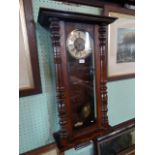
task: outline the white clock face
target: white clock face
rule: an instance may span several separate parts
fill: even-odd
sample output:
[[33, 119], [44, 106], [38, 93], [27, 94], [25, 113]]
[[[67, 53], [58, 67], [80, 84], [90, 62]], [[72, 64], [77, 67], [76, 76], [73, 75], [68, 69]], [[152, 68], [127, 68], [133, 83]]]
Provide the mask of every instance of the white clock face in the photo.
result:
[[92, 54], [93, 48], [94, 50], [94, 45], [93, 40], [90, 35], [89, 32], [79, 30], [75, 30], [71, 32], [68, 36], [66, 44], [67, 46], [68, 51], [71, 55], [72, 56], [77, 59], [79, 59], [86, 58], [91, 52]]

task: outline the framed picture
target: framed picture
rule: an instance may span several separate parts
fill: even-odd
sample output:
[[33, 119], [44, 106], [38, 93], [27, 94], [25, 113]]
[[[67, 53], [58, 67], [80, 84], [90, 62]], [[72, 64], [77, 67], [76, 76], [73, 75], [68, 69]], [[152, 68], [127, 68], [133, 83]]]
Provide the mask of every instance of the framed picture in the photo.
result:
[[30, 0], [19, 0], [19, 45], [19, 97], [41, 93], [41, 85], [39, 67], [38, 58], [36, 41], [35, 34], [35, 27], [33, 18], [32, 7], [32, 1]]
[[108, 37], [107, 49], [108, 53], [107, 58], [108, 62], [107, 64], [108, 76], [108, 80], [116, 80], [134, 77], [135, 73], [135, 21], [134, 10], [131, 10], [120, 7], [114, 5], [110, 6], [106, 5], [108, 6], [105, 6], [105, 14], [109, 16], [117, 17], [118, 19], [108, 27]]
[[130, 124], [126, 122], [133, 122], [130, 120], [114, 127], [113, 128], [114, 130], [108, 134], [101, 137], [98, 137], [95, 143], [96, 154], [101, 155], [105, 154], [106, 155], [134, 155], [131, 153], [134, 153], [135, 139], [135, 125], [133, 124], [134, 123]]

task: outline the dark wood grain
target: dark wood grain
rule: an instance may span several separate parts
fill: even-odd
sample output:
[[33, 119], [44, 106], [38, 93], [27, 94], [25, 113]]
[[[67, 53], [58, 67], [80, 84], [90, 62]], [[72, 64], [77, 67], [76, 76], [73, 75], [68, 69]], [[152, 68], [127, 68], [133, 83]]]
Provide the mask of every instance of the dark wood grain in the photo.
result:
[[123, 75], [118, 76], [114, 76], [108, 77], [108, 81], [122, 80], [125, 79], [123, 80], [128, 79], [135, 78], [135, 74], [127, 74], [125, 75], [121, 76]]
[[21, 97], [31, 95], [37, 94], [42, 92], [41, 85], [40, 73], [39, 68], [38, 54], [37, 47], [36, 38], [35, 29], [35, 25], [33, 17], [32, 6], [32, 0], [23, 0], [24, 9], [25, 15], [25, 19], [27, 32], [29, 48], [30, 52], [30, 57], [32, 69], [33, 80], [34, 82], [34, 87], [29, 89], [21, 90], [19, 92], [19, 96]]
[[99, 25], [96, 25], [95, 30], [96, 31], [95, 40], [97, 40], [99, 41], [96, 41], [95, 52], [96, 50], [95, 55], [97, 61], [96, 62], [96, 89], [97, 103], [98, 103], [97, 106], [97, 116], [98, 120], [102, 120], [100, 121], [98, 121], [98, 128], [102, 128], [103, 124], [102, 119], [103, 113], [101, 112], [103, 112], [102, 108], [103, 109], [101, 93], [101, 74], [100, 76], [101, 70], [101, 56], [100, 58], [101, 54], [100, 48], [99, 35]]
[[67, 3], [71, 3], [80, 4], [93, 6], [97, 7], [101, 7], [101, 9], [104, 5], [104, 2], [103, 1], [95, 0], [59, 0], [57, 1], [62, 1]]
[[64, 66], [62, 58], [62, 51], [60, 45], [60, 23], [59, 19], [58, 19], [54, 17], [50, 19], [51, 24], [50, 22], [49, 28], [51, 33], [51, 38], [54, 49], [53, 52], [54, 52], [55, 72], [56, 70], [56, 86], [57, 98], [58, 106], [59, 118], [59, 123], [61, 127], [60, 136], [62, 140], [62, 143], [66, 144], [65, 143], [67, 136], [68, 138], [67, 121], [67, 117], [68, 113], [67, 113], [65, 89], [64, 85], [64, 81], [63, 66]]
[[97, 7], [104, 8], [104, 5], [110, 3], [108, 4], [113, 4], [113, 3], [117, 4], [121, 6], [124, 6], [125, 2], [126, 3], [130, 4], [135, 5], [135, 0], [118, 0], [120, 1], [116, 0], [58, 0], [56, 1], [60, 1], [68, 3], [71, 3], [80, 4], [92, 6]]
[[100, 91], [102, 102], [102, 121], [104, 128], [108, 128], [109, 126], [108, 118], [107, 114], [108, 110], [108, 103], [107, 88], [106, 83], [107, 85], [107, 77], [106, 73], [107, 75], [106, 68], [107, 66], [106, 61], [107, 63], [106, 58], [106, 53], [105, 49], [106, 43], [106, 27], [107, 25], [103, 23], [101, 25], [100, 23], [99, 30], [99, 38], [100, 44], [99, 42], [100, 48], [100, 59], [101, 57], [100, 61], [101, 65], [100, 63], [101, 69], [101, 79], [100, 84], [101, 86]]
[[55, 17], [60, 19], [60, 20], [62, 19], [66, 21], [77, 21], [90, 23], [95, 24], [95, 23], [98, 24], [102, 22], [103, 22], [108, 25], [109, 24], [113, 22], [113, 21], [117, 19], [117, 18], [110, 17], [104, 16], [95, 15], [85, 14], [74, 12], [59, 11], [50, 9], [41, 8], [39, 11], [39, 17], [38, 15], [39, 20], [38, 22], [45, 27], [48, 28], [50, 24], [50, 22], [49, 18], [51, 17]]
[[[107, 108], [107, 98], [106, 75], [106, 55], [105, 50], [106, 30], [106, 26], [116, 20], [116, 18], [110, 17], [93, 15], [70, 12], [58, 11], [50, 9], [45, 9], [41, 8], [39, 12], [39, 16], [38, 21], [41, 25], [51, 32], [51, 37], [53, 45], [53, 50], [54, 54], [57, 84], [57, 94], [60, 123], [61, 130], [53, 134], [60, 151], [65, 151], [65, 150], [83, 143], [89, 142], [90, 140], [109, 132], [112, 131], [108, 123]], [[75, 90], [76, 90], [80, 100], [84, 100], [84, 103], [87, 102], [87, 96], [83, 95], [84, 91], [82, 85], [78, 84], [76, 87], [71, 84], [70, 76], [75, 77], [84, 81], [89, 81], [89, 77], [87, 77], [87, 69], [91, 66], [88, 62], [89, 58], [85, 60], [85, 64], [83, 64], [81, 68], [77, 64], [75, 60], [70, 58], [67, 54], [65, 42], [66, 42], [66, 36], [75, 29], [82, 29], [87, 32], [88, 32], [93, 36], [95, 45], [95, 53], [94, 51], [96, 65], [94, 74], [97, 78], [96, 83], [96, 87], [97, 97], [96, 101], [97, 113], [97, 117], [93, 124], [88, 124], [76, 129], [74, 126], [74, 121], [80, 117], [74, 115], [74, 108], [79, 104], [72, 102], [72, 96], [76, 95]], [[78, 67], [80, 69], [80, 73], [76, 71]], [[72, 64], [69, 64], [71, 60]], [[71, 70], [68, 70], [70, 66]]]

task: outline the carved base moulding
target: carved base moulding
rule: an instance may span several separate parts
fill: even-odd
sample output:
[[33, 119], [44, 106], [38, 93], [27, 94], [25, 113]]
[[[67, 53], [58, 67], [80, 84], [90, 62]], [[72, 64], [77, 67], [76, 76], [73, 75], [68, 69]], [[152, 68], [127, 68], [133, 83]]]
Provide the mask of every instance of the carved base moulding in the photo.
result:
[[55, 71], [56, 73], [56, 86], [57, 98], [59, 117], [59, 122], [61, 130], [53, 134], [60, 150], [63, 151], [79, 144], [84, 143], [88, 141], [104, 134], [112, 130], [109, 125], [107, 116], [108, 108], [107, 109], [108, 101], [107, 89], [106, 82], [107, 84], [106, 57], [105, 47], [106, 41], [106, 26], [116, 20], [116, 18], [110, 17], [100, 16], [70, 12], [59, 11], [55, 10], [41, 8], [39, 13], [38, 22], [44, 27], [51, 33], [51, 42], [53, 49]]

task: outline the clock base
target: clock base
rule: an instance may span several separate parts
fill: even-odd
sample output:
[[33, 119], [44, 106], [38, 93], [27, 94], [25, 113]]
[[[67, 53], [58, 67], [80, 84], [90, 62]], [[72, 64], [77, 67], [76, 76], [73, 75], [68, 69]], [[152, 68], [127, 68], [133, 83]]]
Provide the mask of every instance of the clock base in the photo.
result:
[[60, 136], [60, 131], [54, 133], [53, 135], [56, 143], [60, 151], [60, 152], [64, 152], [66, 150], [70, 148], [74, 148], [78, 147], [78, 145], [83, 143], [85, 144], [90, 141], [95, 139], [97, 137], [103, 136], [107, 134], [108, 134], [113, 131], [113, 129], [110, 125], [107, 129], [97, 129], [94, 131], [87, 133], [89, 134], [85, 134], [82, 136], [78, 136], [74, 138], [75, 137], [69, 136], [68, 138], [64, 139], [63, 140]]

